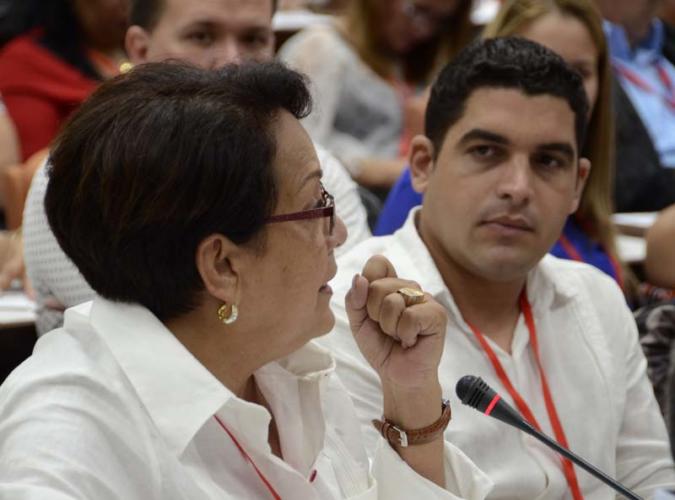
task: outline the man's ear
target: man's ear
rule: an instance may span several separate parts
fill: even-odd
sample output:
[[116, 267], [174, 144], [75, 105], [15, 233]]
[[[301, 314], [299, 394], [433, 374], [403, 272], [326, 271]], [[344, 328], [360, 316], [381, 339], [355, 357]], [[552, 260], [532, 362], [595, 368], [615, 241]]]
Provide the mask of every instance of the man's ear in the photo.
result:
[[575, 191], [570, 213], [574, 213], [578, 209], [583, 193], [587, 181], [591, 170], [591, 162], [586, 158], [580, 158], [578, 162], [577, 175], [576, 180]]
[[136, 25], [128, 27], [125, 37], [125, 48], [130, 61], [135, 65], [148, 62], [148, 54], [150, 42], [150, 34], [142, 27]]
[[409, 162], [411, 174], [411, 181], [414, 190], [421, 194], [425, 194], [434, 166], [434, 147], [431, 141], [425, 135], [417, 135], [412, 140], [410, 145]]
[[195, 256], [197, 269], [208, 293], [219, 301], [230, 304], [237, 304], [240, 298], [241, 277], [240, 273], [242, 252], [240, 248], [223, 235], [219, 234], [212, 234], [199, 243]]

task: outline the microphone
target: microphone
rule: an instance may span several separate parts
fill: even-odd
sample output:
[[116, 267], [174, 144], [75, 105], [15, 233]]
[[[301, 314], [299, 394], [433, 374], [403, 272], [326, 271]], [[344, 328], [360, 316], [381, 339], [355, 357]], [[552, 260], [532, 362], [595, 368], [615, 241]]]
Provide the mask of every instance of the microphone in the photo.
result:
[[643, 500], [639, 496], [609, 476], [559, 444], [533, 427], [512, 407], [507, 403], [479, 377], [468, 375], [461, 378], [456, 385], [456, 393], [462, 403], [519, 429], [534, 437], [608, 485], [623, 496], [633, 500]]

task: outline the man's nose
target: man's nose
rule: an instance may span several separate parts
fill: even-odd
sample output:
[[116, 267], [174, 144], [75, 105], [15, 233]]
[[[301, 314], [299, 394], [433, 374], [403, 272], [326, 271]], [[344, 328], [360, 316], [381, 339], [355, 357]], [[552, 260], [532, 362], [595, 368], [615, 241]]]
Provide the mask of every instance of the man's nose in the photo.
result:
[[218, 68], [228, 64], [240, 64], [243, 60], [243, 51], [240, 43], [235, 38], [226, 38], [214, 51], [211, 66], [211, 68]]
[[521, 205], [528, 202], [532, 195], [533, 187], [533, 174], [528, 159], [523, 157], [514, 157], [502, 166], [502, 170], [497, 189], [500, 198], [509, 198], [515, 205]]

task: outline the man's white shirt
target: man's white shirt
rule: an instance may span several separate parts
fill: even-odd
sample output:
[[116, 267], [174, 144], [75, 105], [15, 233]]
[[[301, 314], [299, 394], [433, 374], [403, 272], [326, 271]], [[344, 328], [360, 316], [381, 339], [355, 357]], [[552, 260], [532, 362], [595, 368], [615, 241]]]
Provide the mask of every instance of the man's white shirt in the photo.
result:
[[214, 416], [221, 420], [282, 499], [483, 499], [492, 484], [456, 447], [445, 445], [447, 491], [416, 474], [382, 438], [371, 448], [372, 467], [362, 437], [349, 396], [334, 373], [335, 362], [328, 352], [310, 343], [281, 361], [268, 364], [255, 372], [256, 382], [274, 412], [284, 461], [272, 454], [267, 440], [271, 415], [264, 407], [239, 399], [208, 372], [146, 308], [98, 299], [66, 311], [64, 327], [39, 338], [33, 355], [13, 373], [0, 388], [0, 500], [120, 499], [131, 500], [173, 500], [273, 498], [269, 490]]
[[[675, 488], [675, 474], [666, 430], [646, 374], [646, 362], [639, 345], [635, 323], [621, 292], [613, 281], [590, 266], [547, 256], [530, 273], [527, 280], [527, 294], [532, 307], [538, 336], [540, 355], [557, 410], [571, 450], [646, 498], [650, 498], [656, 488]], [[445, 438], [462, 449], [496, 484], [489, 499], [571, 498], [558, 456], [532, 437], [461, 404], [454, 392], [456, 383], [465, 374], [480, 376], [509, 403], [513, 402], [453, 300], [415, 226], [416, 209], [412, 212], [403, 228], [391, 236], [370, 238], [338, 259], [338, 274], [332, 284], [335, 292], [332, 305], [337, 319], [334, 331], [319, 340], [337, 359], [339, 375], [355, 402], [369, 444], [378, 438], [368, 420], [378, 417], [382, 402], [377, 377], [361, 355], [349, 330], [343, 298], [355, 274], [360, 272], [370, 255], [383, 254], [393, 263], [399, 277], [416, 281], [449, 311], [449, 320], [444, 351], [439, 372], [445, 396], [451, 400], [453, 416]], [[510, 355], [487, 339], [517, 391], [522, 395], [546, 434], [553, 435], [541, 390], [540, 378], [529, 344], [529, 333], [521, 314], [516, 327]], [[595, 500], [615, 498], [614, 491], [577, 467], [577, 476], [585, 498]]]

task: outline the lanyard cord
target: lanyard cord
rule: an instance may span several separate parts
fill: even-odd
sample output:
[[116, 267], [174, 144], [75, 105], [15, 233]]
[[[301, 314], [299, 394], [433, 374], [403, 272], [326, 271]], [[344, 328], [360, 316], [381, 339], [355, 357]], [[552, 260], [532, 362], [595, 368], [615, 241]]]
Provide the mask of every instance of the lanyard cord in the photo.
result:
[[[652, 94], [661, 94], [657, 90], [634, 71], [630, 69], [618, 61], [614, 60], [612, 64], [617, 72], [625, 79], [643, 91]], [[656, 61], [655, 66], [659, 78], [666, 90], [666, 94], [661, 95], [662, 99], [666, 101], [672, 112], [675, 111], [675, 87], [671, 79], [662, 63]]]
[[[571, 260], [582, 262], [586, 262], [586, 261], [574, 245], [565, 235], [561, 235], [558, 241], [565, 252]], [[607, 255], [614, 274], [615, 279], [622, 290], [624, 289], [624, 282], [623, 271], [620, 264], [616, 258], [607, 251], [604, 251]]]
[[[525, 320], [526, 325], [529, 331], [531, 348], [540, 376], [545, 405], [557, 442], [565, 448], [569, 448], [567, 440], [552, 397], [539, 355], [537, 333], [531, 308], [524, 289], [519, 298], [520, 308]], [[530, 408], [512, 384], [496, 355], [481, 332], [469, 322], [470, 328], [489, 359], [497, 375], [521, 413], [534, 428], [541, 432], [541, 428]], [[561, 458], [563, 471], [574, 500], [583, 500], [583, 498], [572, 462], [566, 458]]]
[[259, 469], [252, 459], [240, 444], [233, 434], [229, 430], [220, 419], [217, 415], [213, 415], [215, 419], [221, 427], [229, 436], [244, 458], [251, 465], [262, 482], [269, 491], [274, 500], [281, 500], [281, 496], [276, 491], [271, 484]]

